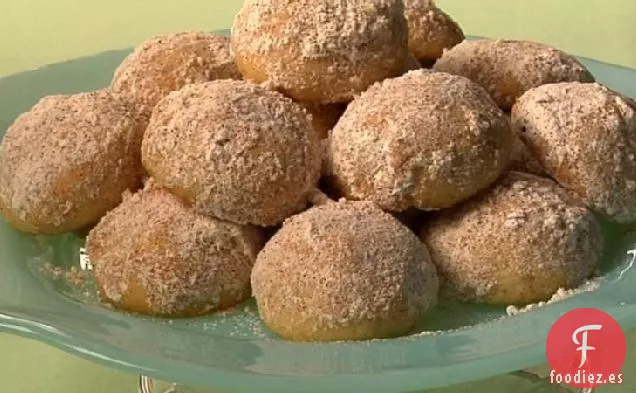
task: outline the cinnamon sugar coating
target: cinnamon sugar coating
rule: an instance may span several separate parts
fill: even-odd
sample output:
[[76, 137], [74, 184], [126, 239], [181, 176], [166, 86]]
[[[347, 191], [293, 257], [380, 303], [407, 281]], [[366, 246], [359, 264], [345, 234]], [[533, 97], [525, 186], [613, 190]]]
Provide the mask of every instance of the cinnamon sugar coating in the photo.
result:
[[405, 15], [408, 23], [409, 39], [409, 48], [419, 62], [425, 65], [433, 64], [437, 59], [441, 57], [444, 51], [450, 49], [464, 40], [465, 36], [460, 26], [446, 13], [435, 5], [435, 2], [431, 0], [404, 0], [405, 10]]
[[507, 172], [493, 188], [459, 207], [444, 212], [426, 224], [420, 236], [430, 249], [432, 259], [438, 269], [442, 283], [442, 296], [463, 301], [501, 305], [522, 305], [548, 300], [560, 288], [575, 288], [592, 276], [602, 259], [603, 241], [600, 226], [593, 214], [552, 180], [518, 172]]
[[250, 297], [250, 273], [257, 254], [263, 244], [262, 233], [254, 227], [237, 225], [197, 214], [180, 199], [150, 181], [143, 190], [133, 195], [128, 195], [122, 204], [107, 214], [88, 236], [87, 249], [102, 298], [121, 310], [162, 317], [191, 317], [235, 306]]
[[342, 201], [316, 207], [287, 220], [280, 231], [271, 239], [259, 255], [252, 274], [252, 286], [261, 316], [269, 327], [284, 338], [297, 341], [322, 341], [357, 340], [392, 337], [408, 333], [422, 316], [436, 304], [438, 289], [437, 276], [426, 248], [410, 230], [371, 203]]
[[257, 83], [263, 83], [299, 101], [326, 103], [345, 103], [351, 101], [355, 95], [367, 89], [373, 83], [402, 73], [408, 51], [408, 33], [402, 0], [367, 0], [345, 1], [310, 0], [247, 0], [235, 18], [232, 29], [232, 50], [239, 68], [245, 77]]
[[197, 212], [231, 222], [264, 226], [275, 225], [306, 207], [308, 194], [314, 189], [320, 176], [321, 150], [316, 133], [312, 130], [308, 116], [301, 106], [279, 93], [245, 81], [222, 80], [199, 84], [193, 84], [170, 94], [156, 106], [143, 140], [142, 155], [144, 168], [162, 185], [192, 204]]
[[122, 192], [136, 189], [140, 184], [142, 171], [140, 153], [144, 122], [137, 112], [105, 90], [99, 92], [49, 96], [42, 99], [27, 112], [19, 116], [6, 132], [0, 150], [0, 209], [4, 218], [18, 230], [35, 234], [57, 234], [77, 230], [96, 223], [105, 213], [120, 203]]
[[178, 90], [188, 84], [205, 82], [220, 79], [242, 79], [241, 75], [230, 52], [230, 38], [203, 32], [180, 32], [157, 36], [145, 41], [134, 50], [116, 70], [111, 84], [112, 90], [131, 102], [139, 106], [142, 112], [149, 114], [157, 103], [170, 92]]
[[624, 97], [599, 84], [586, 84], [573, 82], [540, 86], [523, 95], [513, 110], [512, 117], [519, 136], [550, 175], [563, 186], [574, 191], [583, 203], [614, 221], [625, 223], [636, 221], [636, 106]]
[[325, 172], [348, 199], [373, 201], [384, 209], [398, 212], [411, 208], [433, 210], [451, 207], [491, 185], [508, 165], [512, 141], [512, 134], [506, 117], [483, 89], [466, 78], [425, 70], [420, 70], [376, 84], [349, 105], [346, 112], [332, 131]]
[[576, 81], [589, 83], [594, 81], [593, 75], [574, 57], [550, 46], [534, 42], [509, 40], [480, 39], [482, 40], [465, 41], [445, 53], [434, 66], [436, 70], [466, 77], [474, 81], [484, 87], [502, 109], [509, 110], [523, 93], [531, 89], [545, 84]]

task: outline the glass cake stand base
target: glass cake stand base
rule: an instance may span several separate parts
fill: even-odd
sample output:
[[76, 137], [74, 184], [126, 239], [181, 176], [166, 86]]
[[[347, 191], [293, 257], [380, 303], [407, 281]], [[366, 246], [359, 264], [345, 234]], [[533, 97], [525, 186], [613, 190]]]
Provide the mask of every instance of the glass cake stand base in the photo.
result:
[[[533, 371], [521, 371], [492, 378], [482, 381], [473, 382], [451, 387], [428, 390], [420, 392], [408, 392], [412, 393], [524, 393], [599, 393], [599, 390], [594, 388], [586, 388], [582, 389], [561, 385], [556, 385], [551, 383], [549, 378], [542, 377]], [[140, 376], [138, 392], [141, 393], [230, 393], [228, 392], [196, 389], [172, 383], [160, 381], [144, 376]]]

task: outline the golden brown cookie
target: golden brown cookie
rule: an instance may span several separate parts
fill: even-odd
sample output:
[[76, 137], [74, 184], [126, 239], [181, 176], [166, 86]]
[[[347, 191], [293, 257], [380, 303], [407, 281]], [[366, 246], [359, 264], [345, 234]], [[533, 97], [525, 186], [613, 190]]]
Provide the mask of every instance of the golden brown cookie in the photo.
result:
[[299, 101], [326, 103], [345, 103], [351, 101], [355, 95], [365, 90], [373, 83], [402, 73], [408, 51], [408, 35], [403, 3], [399, 0], [322, 1], [310, 0], [247, 0], [235, 19], [232, 31], [232, 49], [240, 70], [247, 79], [267, 85]]
[[87, 251], [94, 269], [95, 277], [102, 299], [118, 308], [127, 311], [162, 317], [191, 317], [235, 306], [250, 297], [250, 274], [258, 252], [263, 246], [263, 237], [259, 230], [253, 227], [229, 223], [197, 214], [181, 200], [163, 189], [150, 182], [143, 191], [126, 197], [122, 204], [107, 214], [88, 236]]
[[149, 173], [157, 182], [194, 205], [197, 212], [236, 223], [272, 226], [305, 208], [308, 194], [314, 189], [320, 176], [321, 148], [308, 116], [301, 106], [279, 93], [245, 81], [221, 80], [200, 84], [193, 84], [170, 94], [157, 105], [143, 140], [142, 153], [143, 164]]
[[576, 81], [583, 82], [594, 82], [594, 77], [576, 58], [549, 46], [535, 42], [507, 40], [480, 39], [482, 40], [465, 41], [446, 52], [435, 64], [434, 69], [440, 71], [467, 77], [484, 87], [502, 109], [509, 110], [523, 93], [531, 89], [545, 84]]
[[613, 220], [624, 223], [636, 221], [636, 106], [620, 95], [599, 84], [563, 83], [542, 86], [527, 92], [513, 108], [512, 118], [519, 135], [549, 174], [563, 186], [574, 191], [583, 203]]
[[446, 13], [435, 5], [435, 2], [431, 0], [404, 0], [405, 10], [405, 15], [407, 20], [409, 33], [409, 48], [419, 62], [425, 66], [430, 66], [434, 64], [437, 59], [441, 57], [444, 51], [449, 49], [462, 42], [465, 38], [464, 34], [460, 26]]
[[0, 209], [5, 219], [18, 230], [35, 234], [56, 234], [78, 230], [96, 223], [107, 211], [120, 204], [122, 192], [136, 189], [140, 184], [142, 172], [140, 150], [144, 124], [143, 119], [126, 104], [105, 90], [92, 93], [49, 96], [42, 99], [27, 112], [18, 117], [6, 132], [0, 150]]
[[347, 198], [373, 201], [384, 209], [397, 212], [412, 208], [431, 210], [447, 208], [467, 199], [491, 185], [508, 165], [512, 143], [512, 134], [506, 117], [482, 88], [466, 78], [425, 70], [419, 70], [375, 85], [351, 103], [343, 116], [332, 131], [326, 164], [328, 174]]
[[428, 246], [441, 278], [443, 296], [463, 301], [502, 305], [523, 305], [547, 300], [561, 288], [568, 289], [576, 288], [592, 275], [601, 262], [603, 242], [600, 226], [593, 214], [552, 180], [518, 172], [507, 172], [493, 188], [457, 208], [444, 212], [427, 223], [421, 237]]
[[252, 274], [252, 286], [261, 317], [272, 330], [286, 339], [298, 341], [323, 341], [358, 340], [393, 337], [408, 333], [422, 316], [436, 304], [438, 291], [438, 279], [426, 248], [410, 230], [371, 203], [342, 201], [313, 208], [286, 221], [282, 228], [268, 243], [259, 255]]
[[116, 71], [111, 85], [112, 90], [131, 102], [139, 106], [142, 111], [149, 114], [157, 103], [170, 92], [178, 90], [189, 83], [200, 83], [220, 79], [242, 79], [241, 75], [230, 52], [230, 39], [209, 33], [199, 32], [182, 32], [158, 36], [148, 40], [137, 47], [133, 53], [126, 58]]

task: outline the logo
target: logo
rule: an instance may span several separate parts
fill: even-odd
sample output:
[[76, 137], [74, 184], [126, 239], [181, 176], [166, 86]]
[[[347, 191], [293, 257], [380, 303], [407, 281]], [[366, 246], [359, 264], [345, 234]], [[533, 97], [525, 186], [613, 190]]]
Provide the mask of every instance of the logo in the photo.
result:
[[618, 323], [609, 314], [596, 309], [584, 308], [574, 310], [567, 313], [557, 320], [549, 332], [546, 344], [546, 353], [548, 362], [552, 370], [550, 376], [553, 383], [562, 383], [579, 388], [592, 388], [607, 384], [622, 384], [622, 376], [621, 371], [626, 355], [626, 343], [624, 333]]

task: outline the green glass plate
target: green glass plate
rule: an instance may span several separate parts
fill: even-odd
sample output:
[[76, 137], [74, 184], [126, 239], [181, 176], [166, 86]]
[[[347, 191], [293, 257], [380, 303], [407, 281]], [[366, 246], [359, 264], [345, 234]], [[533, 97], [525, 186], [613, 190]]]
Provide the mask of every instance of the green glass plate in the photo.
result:
[[[77, 234], [52, 237], [37, 237], [20, 234], [0, 220], [0, 330], [37, 339], [89, 359], [130, 371], [188, 385], [237, 392], [365, 392], [407, 392], [451, 385], [519, 370], [545, 362], [545, 340], [551, 324], [566, 311], [581, 307], [600, 308], [615, 317], [625, 329], [636, 326], [636, 277], [631, 250], [636, 248], [636, 231], [605, 225], [607, 247], [602, 284], [598, 290], [586, 293], [512, 317], [506, 317], [505, 309], [442, 303], [435, 313], [418, 327], [419, 334], [399, 339], [349, 343], [317, 344], [291, 343], [278, 339], [263, 326], [252, 301], [226, 314], [188, 320], [161, 321], [124, 314], [102, 307], [94, 294], [89, 266], [81, 252], [83, 237]], [[130, 51], [126, 50], [106, 53], [50, 66], [38, 70], [0, 79], [0, 130], [5, 130], [19, 113], [27, 110], [41, 97], [49, 94], [88, 91], [107, 86], [115, 68]], [[632, 97], [636, 97], [636, 71], [591, 60], [582, 59], [600, 81]], [[445, 333], [426, 333], [445, 329]]]

